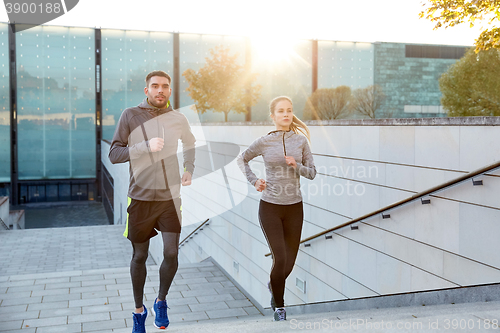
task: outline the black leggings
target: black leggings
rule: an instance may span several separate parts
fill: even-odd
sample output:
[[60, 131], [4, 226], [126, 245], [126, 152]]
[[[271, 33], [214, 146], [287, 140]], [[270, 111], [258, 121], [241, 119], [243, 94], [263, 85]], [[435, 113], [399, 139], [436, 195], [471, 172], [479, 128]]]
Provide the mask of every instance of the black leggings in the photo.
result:
[[270, 275], [270, 282], [273, 295], [277, 307], [284, 307], [284, 298], [285, 280], [290, 274], [294, 266], [299, 246], [303, 221], [303, 206], [302, 202], [290, 205], [281, 205], [269, 203], [261, 200], [259, 207], [259, 220], [273, 257], [273, 264]]
[[[160, 286], [158, 296], [159, 300], [165, 300], [167, 294], [174, 277], [177, 271], [178, 265], [178, 259], [179, 233], [167, 232], [161, 232], [163, 240], [164, 251], [163, 252], [164, 257], [159, 270], [160, 282]], [[146, 263], [148, 256], [149, 244], [149, 240], [142, 243], [132, 243], [133, 249], [133, 254], [130, 266], [130, 271], [132, 282], [135, 305], [136, 308], [141, 308], [143, 305], [143, 301], [144, 287], [147, 274]]]

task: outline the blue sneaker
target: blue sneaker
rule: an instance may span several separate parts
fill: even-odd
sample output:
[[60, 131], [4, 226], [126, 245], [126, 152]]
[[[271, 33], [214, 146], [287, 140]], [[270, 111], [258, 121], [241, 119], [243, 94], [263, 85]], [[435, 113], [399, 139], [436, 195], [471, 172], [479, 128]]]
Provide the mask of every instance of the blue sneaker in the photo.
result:
[[132, 333], [146, 333], [145, 324], [146, 319], [148, 315], [147, 308], [143, 306], [145, 314], [135, 313], [133, 313], [133, 321], [134, 323]]
[[154, 316], [155, 314], [154, 326], [159, 329], [165, 329], [169, 326], [169, 321], [167, 313], [168, 306], [166, 300], [157, 302], [157, 298], [156, 297], [154, 305], [152, 309]]

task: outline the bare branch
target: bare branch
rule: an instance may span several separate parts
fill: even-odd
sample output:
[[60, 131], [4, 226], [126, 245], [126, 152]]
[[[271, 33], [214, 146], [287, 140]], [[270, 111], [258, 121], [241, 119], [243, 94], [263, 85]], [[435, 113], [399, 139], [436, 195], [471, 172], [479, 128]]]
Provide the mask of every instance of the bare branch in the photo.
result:
[[336, 88], [325, 88], [316, 90], [308, 99], [305, 112], [306, 112], [312, 115], [313, 119], [324, 120], [329, 120], [336, 119], [347, 116], [350, 113], [351, 91], [350, 87], [346, 86], [340, 86]]
[[385, 98], [385, 95], [381, 87], [377, 85], [372, 85], [365, 88], [360, 88], [354, 91], [353, 96], [352, 109], [354, 111], [371, 118], [375, 118], [376, 112], [379, 109]]

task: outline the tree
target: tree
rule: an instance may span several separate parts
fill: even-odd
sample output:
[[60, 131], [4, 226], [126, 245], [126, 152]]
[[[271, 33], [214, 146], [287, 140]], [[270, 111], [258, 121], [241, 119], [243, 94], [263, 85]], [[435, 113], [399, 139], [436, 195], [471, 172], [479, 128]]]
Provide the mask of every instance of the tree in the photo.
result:
[[381, 105], [385, 98], [385, 95], [381, 87], [377, 85], [372, 85], [365, 88], [361, 88], [357, 89], [353, 92], [352, 109], [354, 111], [371, 118], [375, 118], [375, 114], [377, 109], [379, 109]]
[[469, 22], [472, 28], [477, 21], [485, 22], [493, 26], [491, 29], [483, 29], [480, 35], [475, 41], [476, 47], [476, 53], [482, 50], [486, 50], [492, 48], [500, 49], [500, 28], [494, 25], [500, 23], [500, 0], [428, 0], [431, 4], [424, 4], [425, 9], [418, 15], [422, 18], [424, 17], [436, 23], [434, 30], [444, 26], [445, 28], [454, 26], [465, 22]]
[[453, 65], [443, 74], [439, 80], [440, 89], [443, 95], [441, 103], [448, 112], [448, 116], [500, 116], [500, 50], [492, 49], [475, 53], [472, 47], [463, 57]]
[[322, 120], [330, 120], [340, 118], [349, 114], [350, 110], [349, 105], [351, 101], [351, 89], [347, 86], [340, 86], [335, 88], [327, 88], [317, 89], [308, 99], [306, 103], [305, 112], [310, 114], [313, 119]]
[[196, 111], [203, 114], [208, 110], [224, 113], [226, 123], [229, 112], [233, 111], [237, 113], [247, 113], [247, 107], [255, 105], [260, 97], [260, 92], [261, 86], [254, 84], [257, 74], [249, 72], [242, 66], [237, 63], [238, 54], [232, 55], [229, 54], [229, 49], [222, 46], [218, 46], [210, 50], [211, 56], [206, 58], [206, 64], [197, 72], [192, 69], [188, 69], [182, 74], [190, 84], [187, 90], [190, 96], [196, 103]]

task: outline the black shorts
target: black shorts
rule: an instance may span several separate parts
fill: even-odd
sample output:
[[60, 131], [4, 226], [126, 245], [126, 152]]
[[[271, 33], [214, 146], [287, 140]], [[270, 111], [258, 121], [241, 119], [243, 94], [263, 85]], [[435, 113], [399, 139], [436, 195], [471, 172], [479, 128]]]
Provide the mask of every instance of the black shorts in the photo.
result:
[[181, 198], [165, 201], [143, 201], [132, 199], [127, 209], [128, 216], [126, 228], [124, 234], [129, 240], [135, 243], [142, 243], [157, 235], [157, 230], [164, 232], [180, 233], [182, 220], [181, 213]]

